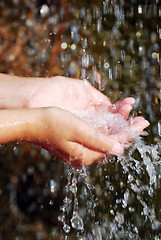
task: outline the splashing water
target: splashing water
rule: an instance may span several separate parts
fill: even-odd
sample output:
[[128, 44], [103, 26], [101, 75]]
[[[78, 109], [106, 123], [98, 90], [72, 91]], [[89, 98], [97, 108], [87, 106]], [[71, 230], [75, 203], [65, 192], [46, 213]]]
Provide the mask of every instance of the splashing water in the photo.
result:
[[[132, 224], [126, 219], [127, 213], [132, 215], [135, 211], [135, 206], [131, 206], [130, 202], [131, 202], [133, 198], [140, 204], [141, 211], [141, 215], [146, 223], [150, 222], [151, 228], [154, 229], [159, 229], [161, 225], [158, 223], [155, 210], [152, 204], [149, 204], [145, 197], [146, 194], [152, 199], [157, 178], [156, 166], [161, 165], [161, 161], [159, 157], [159, 145], [155, 147], [145, 145], [138, 132], [129, 132], [129, 137], [134, 137], [135, 141], [126, 151], [124, 155], [117, 157], [115, 164], [120, 164], [123, 170], [123, 173], [126, 178], [126, 182], [127, 188], [123, 189], [124, 182], [120, 182], [120, 186], [123, 192], [120, 197], [116, 191], [118, 196], [112, 204], [109, 213], [109, 217], [103, 219], [98, 221], [96, 219], [95, 210], [100, 207], [100, 202], [96, 196], [96, 194], [100, 195], [101, 188], [89, 184], [88, 180], [89, 180], [87, 170], [84, 165], [82, 170], [77, 170], [69, 166], [67, 173], [68, 183], [66, 187], [67, 196], [64, 200], [64, 204], [61, 209], [66, 216], [61, 220], [64, 225], [63, 229], [67, 234], [66, 225], [71, 227], [77, 231], [77, 239], [89, 239], [93, 240], [96, 239], [101, 240], [108, 236], [108, 239], [141, 239], [139, 235], [139, 225]], [[100, 132], [107, 135], [113, 134], [118, 132], [125, 127], [129, 127], [129, 123], [119, 114], [100, 112], [91, 112], [84, 110], [74, 113]], [[73, 212], [68, 225], [66, 223], [65, 217], [68, 220], [69, 210], [69, 205]], [[86, 201], [86, 206], [87, 212], [83, 212], [81, 204], [77, 204], [82, 201]], [[115, 187], [110, 183], [104, 180], [107, 183], [109, 191], [113, 192]], [[81, 181], [84, 186], [82, 192], [80, 195], [78, 186]], [[148, 175], [148, 179], [145, 183], [142, 178]], [[140, 159], [133, 157], [136, 153], [140, 155]], [[90, 221], [90, 228], [88, 225], [88, 221]], [[145, 135], [145, 131], [140, 133]], [[71, 195], [72, 192], [73, 198]]]
[[115, 113], [117, 114], [109, 113], [104, 111], [100, 111], [98, 112], [94, 111], [80, 110], [82, 111], [77, 111], [75, 114], [79, 117], [84, 120], [90, 125], [101, 133], [106, 135], [110, 135], [118, 132], [126, 126], [128, 126], [128, 124], [124, 118], [119, 114]]

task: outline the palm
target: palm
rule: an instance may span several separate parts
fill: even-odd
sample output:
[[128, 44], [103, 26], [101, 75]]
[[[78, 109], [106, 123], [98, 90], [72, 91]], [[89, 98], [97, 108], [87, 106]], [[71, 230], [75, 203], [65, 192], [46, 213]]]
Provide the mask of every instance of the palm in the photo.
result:
[[136, 101], [132, 98], [127, 98], [123, 100], [118, 102], [113, 106], [108, 98], [104, 95], [98, 91], [88, 83], [81, 80], [77, 80], [69, 78], [60, 77], [50, 78], [45, 80], [39, 87], [32, 98], [28, 102], [29, 107], [46, 107], [53, 106], [57, 107], [62, 108], [71, 112], [75, 112], [75, 111], [84, 109], [89, 110], [94, 110], [98, 111], [101, 109], [115, 113], [119, 113], [126, 119], [127, 119], [131, 110], [131, 105]]

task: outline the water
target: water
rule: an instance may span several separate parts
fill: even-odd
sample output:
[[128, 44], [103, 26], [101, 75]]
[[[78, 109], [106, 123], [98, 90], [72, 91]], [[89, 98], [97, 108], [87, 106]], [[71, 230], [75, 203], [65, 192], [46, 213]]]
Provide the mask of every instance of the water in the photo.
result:
[[[161, 27], [160, 29], [161, 8], [159, 0], [151, 2], [125, 1], [74, 1], [60, 7], [58, 2], [42, 4], [34, 1], [25, 1], [19, 5], [19, 0], [7, 2], [2, 0], [0, 4], [1, 16], [0, 40], [1, 72], [29, 76], [44, 76], [63, 75], [85, 79], [109, 97], [113, 103], [128, 96], [133, 96], [136, 100], [131, 116], [143, 115], [151, 124], [147, 131], [150, 135], [136, 138], [136, 142], [125, 153], [124, 157], [112, 158], [102, 164], [94, 164], [80, 171], [76, 170], [56, 159], [44, 150], [40, 150], [31, 145], [27, 146], [12, 144], [0, 148], [0, 199], [2, 207], [0, 211], [1, 221], [1, 228], [0, 235], [2, 239], [4, 235], [9, 239], [41, 239], [77, 239], [81, 240], [94, 239], [153, 239], [157, 240], [161, 238], [161, 175], [160, 156], [161, 148], [160, 133], [161, 91], [160, 78], [161, 74], [160, 53]], [[83, 114], [86, 119], [97, 128], [103, 117], [101, 113], [96, 119], [85, 112], [78, 114]], [[108, 114], [103, 116], [115, 121], [115, 127], [119, 121]], [[102, 129], [109, 134], [105, 121]], [[118, 117], [123, 125], [128, 123]]]
[[[83, 110], [75, 112], [76, 117], [77, 116], [88, 123], [91, 126], [99, 131], [99, 132], [108, 136], [109, 135], [117, 133], [123, 129], [123, 128], [128, 127], [129, 124], [126, 121], [121, 115], [116, 113], [116, 114], [111, 113], [104, 110], [105, 111], [96, 111]], [[133, 134], [132, 132], [131, 135]]]
[[[86, 174], [91, 174], [93, 182], [94, 182], [95, 192], [92, 202], [96, 202], [96, 217], [99, 213], [104, 219], [90, 221], [90, 215], [87, 223], [84, 217], [84, 233], [78, 235], [78, 239], [144, 239], [149, 237], [142, 229], [154, 229], [149, 238], [160, 238], [160, 223], [158, 226], [158, 214], [153, 202], [156, 196], [156, 187], [158, 184], [158, 169], [160, 169], [160, 121], [159, 119], [160, 111], [157, 107], [158, 115], [154, 112], [151, 103], [155, 97], [159, 95], [160, 83], [158, 90], [153, 92], [154, 88], [148, 89], [148, 82], [159, 83], [158, 75], [153, 67], [160, 61], [159, 59], [158, 25], [151, 31], [148, 30], [147, 23], [148, 19], [152, 17], [157, 22], [159, 9], [158, 3], [153, 5], [144, 3], [138, 5], [134, 3], [130, 3], [125, 7], [126, 2], [122, 1], [103, 1], [95, 7], [83, 8], [84, 19], [81, 19], [81, 10], [76, 9], [73, 11], [78, 11], [78, 15], [83, 23], [84, 28], [79, 28], [78, 33], [83, 36], [81, 44], [77, 43], [76, 48], [81, 61], [76, 63], [81, 70], [79, 74], [82, 79], [88, 79], [95, 86], [116, 101], [121, 96], [126, 93], [120, 90], [125, 88], [129, 97], [129, 88], [136, 81], [135, 87], [132, 91], [136, 99], [134, 117], [137, 112], [144, 113], [140, 110], [144, 108], [144, 90], [147, 104], [146, 108], [150, 121], [156, 121], [155, 126], [153, 125], [153, 132], [156, 136], [156, 142], [151, 146], [145, 142], [147, 137], [141, 137], [130, 132], [130, 136], [135, 136], [135, 143], [125, 152], [125, 156], [116, 158], [115, 166], [113, 171], [114, 177], [108, 172], [107, 177], [108, 181], [104, 180], [105, 173], [100, 174], [97, 180], [93, 180], [96, 176], [97, 166], [94, 170], [95, 174], [93, 175], [87, 170], [85, 170]], [[120, 127], [128, 126], [126, 121], [119, 115], [115, 116], [105, 113], [97, 113], [82, 111], [75, 114], [80, 117], [102, 133], [107, 134], [118, 131]], [[98, 165], [98, 173], [101, 169], [114, 168], [108, 162], [107, 167]], [[119, 181], [119, 177], [115, 177], [118, 168], [122, 168], [121, 172], [123, 176], [118, 175], [122, 180]], [[150, 36], [151, 45], [147, 46], [144, 40]], [[64, 66], [63, 70], [65, 75], [72, 74]], [[119, 81], [123, 84], [127, 84], [126, 88], [119, 86]], [[99, 203], [95, 199], [95, 194], [101, 199]], [[100, 73], [99, 82], [96, 77], [96, 73]], [[128, 84], [128, 80], [124, 83], [124, 78], [131, 79]], [[91, 229], [88, 228], [88, 222], [91, 222]], [[118, 92], [114, 98], [113, 91]], [[110, 16], [116, 18], [109, 21]], [[106, 208], [101, 207], [106, 203]], [[126, 30], [130, 32], [126, 35]], [[156, 106], [159, 107], [159, 101]], [[118, 180], [119, 186], [116, 185]], [[105, 185], [108, 186], [107, 191]], [[115, 160], [111, 159], [112, 163]], [[113, 177], [115, 180], [113, 184]]]
[[[77, 230], [77, 235], [78, 239], [103, 239], [107, 236], [112, 239], [128, 239], [128, 236], [133, 239], [142, 239], [139, 235], [139, 221], [141, 225], [141, 219], [137, 216], [137, 222], [132, 224], [127, 219], [127, 214], [135, 215], [136, 207], [139, 203], [141, 210], [141, 216], [148, 225], [150, 223], [152, 229], [159, 231], [161, 226], [157, 219], [157, 214], [153, 205], [146, 200], [146, 194], [151, 199], [154, 197], [155, 185], [157, 181], [157, 174], [156, 169], [161, 165], [161, 161], [159, 155], [158, 148], [154, 149], [153, 147], [144, 144], [139, 135], [135, 139], [135, 144], [128, 149], [125, 155], [116, 159], [116, 163], [122, 166], [124, 176], [126, 176], [126, 180], [124, 182], [120, 182], [121, 194], [116, 191], [116, 186], [113, 186], [110, 181], [103, 180], [105, 181], [109, 192], [115, 192], [116, 196], [115, 201], [112, 201], [109, 212], [109, 217], [107, 218], [96, 220], [95, 212], [106, 199], [108, 195], [104, 193], [104, 200], [98, 201], [102, 193], [101, 189], [98, 184], [96, 186], [92, 185], [89, 187], [87, 171], [85, 167], [80, 171], [68, 166], [68, 170], [67, 174], [68, 178], [68, 184], [66, 188], [67, 193], [71, 192], [74, 196], [73, 203], [71, 198], [65, 197], [63, 206], [61, 210], [66, 213], [66, 219], [70, 213], [67, 212], [66, 203], [73, 204], [73, 215], [70, 220], [72, 228]], [[81, 178], [84, 186], [82, 194], [83, 196], [83, 201], [89, 198], [89, 202], [86, 203], [88, 211], [82, 215], [82, 217], [79, 216], [79, 210], [81, 213], [81, 208], [78, 203], [78, 197], [81, 201], [77, 186]], [[140, 155], [140, 160], [134, 158], [133, 155], [137, 150]], [[144, 182], [142, 178], [148, 175], [149, 179]], [[90, 191], [95, 189], [95, 194], [98, 195], [98, 198]], [[130, 206], [132, 201], [136, 201], [135, 205]], [[65, 227], [66, 225], [64, 217], [62, 221]], [[90, 228], [88, 223], [90, 218]], [[106, 179], [110, 178], [107, 174]], [[66, 210], [64, 211], [64, 206]]]

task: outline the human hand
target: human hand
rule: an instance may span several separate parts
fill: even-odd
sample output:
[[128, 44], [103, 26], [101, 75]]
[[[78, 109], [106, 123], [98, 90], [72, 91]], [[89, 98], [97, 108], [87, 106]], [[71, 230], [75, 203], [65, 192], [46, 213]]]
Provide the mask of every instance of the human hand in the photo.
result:
[[34, 108], [54, 106], [57, 107], [74, 112], [78, 110], [98, 110], [103, 109], [106, 111], [118, 112], [119, 113], [126, 118], [127, 118], [132, 107], [130, 106], [136, 101], [132, 98], [127, 98], [113, 105], [109, 99], [104, 95], [93, 87], [87, 81], [77, 80], [75, 79], [57, 76], [58, 77], [44, 78], [31, 78], [21, 77], [4, 74], [0, 74], [0, 109], [21, 108]]
[[[39, 87], [31, 99], [30, 98], [29, 107], [39, 107], [56, 106], [69, 111], [75, 114], [78, 110], [85, 110], [91, 112], [98, 112], [102, 111], [106, 112], [110, 112], [114, 114], [120, 114], [123, 118], [127, 120], [133, 104], [135, 103], [135, 99], [131, 97], [126, 98], [113, 104], [111, 102], [108, 98], [92, 86], [92, 85], [85, 81], [68, 78], [60, 77], [56, 77], [45, 79], [40, 83]], [[139, 117], [139, 118], [134, 119], [132, 126], [129, 121], [129, 126], [127, 126], [119, 132], [109, 136], [110, 140], [113, 139], [122, 145], [122, 150], [118, 153], [113, 154], [118, 155], [124, 151], [125, 146], [128, 146], [132, 143], [127, 143], [131, 141], [131, 136], [130, 132], [137, 132], [142, 130], [150, 124], [143, 118]], [[60, 148], [57, 152], [60, 158], [63, 158], [64, 152], [60, 152]], [[89, 158], [88, 163], [94, 161], [95, 161], [94, 157], [92, 161]], [[112, 155], [111, 151], [107, 151], [109, 155]], [[56, 149], [53, 150], [56, 152]]]
[[88, 165], [96, 161], [105, 157], [105, 154], [112, 155], [122, 155], [124, 151], [124, 142], [129, 140], [129, 131], [141, 131], [148, 126], [148, 122], [142, 118], [138, 119], [136, 118], [134, 122], [125, 129], [122, 130], [116, 134], [107, 136], [98, 132], [98, 131], [94, 129], [85, 122], [70, 112], [59, 108], [49, 107], [51, 108], [44, 108], [43, 121], [41, 125], [42, 126], [36, 138], [37, 139], [35, 143], [39, 145], [52, 153], [56, 156], [74, 166], [79, 167], [83, 164]]
[[[96, 113], [102, 111], [114, 114], [118, 113], [126, 119], [128, 118], [132, 105], [136, 101], [132, 98], [127, 98], [120, 101], [113, 105], [108, 98], [98, 91], [87, 82], [84, 83], [82, 80], [78, 80], [61, 77], [49, 78], [44, 79], [42, 78], [25, 78], [23, 82], [21, 78], [9, 76], [1, 74], [1, 80], [5, 79], [5, 81], [1, 81], [2, 89], [1, 108], [11, 108], [10, 111], [4, 110], [1, 111], [1, 117], [3, 127], [0, 142], [3, 143], [14, 140], [20, 140], [23, 136], [18, 139], [18, 136], [21, 136], [20, 126], [24, 126], [24, 122], [28, 121], [32, 122], [32, 115], [42, 111], [46, 113], [43, 118], [42, 125], [37, 131], [37, 125], [39, 126], [41, 121], [38, 118], [36, 125], [33, 123], [32, 131], [28, 132], [28, 128], [22, 129], [26, 134], [24, 140], [35, 143], [47, 149], [55, 155], [72, 164], [75, 165], [76, 162], [87, 165], [103, 157], [107, 153], [111, 155], [121, 155], [124, 151], [125, 141], [130, 141], [129, 136], [129, 131], [141, 131], [150, 124], [145, 119], [140, 117], [134, 120], [132, 124], [114, 134], [107, 136], [101, 134], [86, 123], [72, 114], [78, 111], [83, 110], [92, 111]], [[11, 124], [5, 128], [6, 120], [11, 122]], [[8, 114], [12, 114], [12, 119], [8, 118]], [[2, 117], [2, 113], [5, 115], [4, 120]], [[42, 108], [40, 111], [40, 107], [47, 107], [46, 109]], [[15, 96], [15, 89], [18, 94]], [[50, 106], [54, 106], [55, 107], [47, 108]], [[31, 116], [28, 112], [32, 112]], [[15, 121], [18, 123], [15, 126]]]
[[68, 111], [62, 109], [60, 108], [50, 107], [48, 108], [23, 108], [0, 110], [0, 143], [7, 143], [13, 141], [23, 141], [33, 143], [46, 149], [58, 157], [76, 167], [80, 167], [82, 164], [89, 165], [95, 161], [104, 158], [105, 154], [112, 155], [122, 155], [125, 147], [125, 141], [129, 141], [129, 132], [134, 131], [141, 131], [149, 124], [142, 118], [134, 118], [133, 122], [116, 133], [107, 136], [92, 127], [83, 120]]
[[32, 96], [28, 95], [29, 96], [26, 101], [27, 107], [31, 108], [46, 107], [53, 106], [61, 108], [69, 111], [73, 113], [78, 110], [90, 110], [88, 111], [94, 110], [98, 111], [103, 110], [108, 112], [117, 113], [121, 114], [125, 119], [127, 119], [134, 103], [135, 103], [135, 99], [131, 97], [126, 98], [118, 102], [113, 105], [108, 97], [104, 95], [99, 91], [92, 86], [89, 82], [81, 80], [75, 79], [58, 76], [53, 78], [37, 79], [36, 82], [36, 86], [33, 94], [32, 90]]

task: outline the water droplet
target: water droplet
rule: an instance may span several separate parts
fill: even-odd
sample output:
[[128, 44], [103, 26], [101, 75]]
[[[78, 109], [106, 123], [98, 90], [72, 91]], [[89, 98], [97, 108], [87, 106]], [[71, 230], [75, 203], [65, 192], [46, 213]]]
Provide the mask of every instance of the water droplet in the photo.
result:
[[82, 46], [85, 50], [86, 49], [88, 45], [87, 38], [85, 37], [81, 39], [82, 41]]
[[158, 134], [161, 138], [161, 121], [158, 121]]
[[64, 50], [67, 49], [68, 46], [66, 42], [64, 42], [61, 44], [61, 48]]
[[84, 228], [84, 226], [82, 218], [81, 219], [78, 215], [74, 215], [71, 220], [72, 227], [76, 229], [77, 230], [83, 230]]
[[82, 67], [84, 68], [88, 68], [88, 66], [89, 68], [90, 58], [89, 54], [84, 54], [82, 57]]
[[110, 191], [113, 191], [114, 189], [115, 188], [111, 185], [109, 188]]
[[70, 198], [66, 197], [63, 199], [63, 202], [66, 204], [70, 204], [72, 201]]
[[97, 32], [100, 33], [101, 33], [102, 29], [102, 21], [100, 17], [98, 20], [97, 18]]
[[69, 233], [71, 231], [71, 227], [67, 224], [64, 224], [63, 229], [65, 233]]
[[53, 205], [54, 204], [53, 200], [50, 200], [49, 205]]
[[50, 181], [50, 190], [53, 194], [55, 192], [56, 188], [55, 182], [52, 178]]
[[72, 184], [69, 188], [70, 191], [74, 194], [78, 193], [77, 192], [77, 188], [76, 184]]
[[63, 214], [60, 216], [58, 216], [58, 221], [63, 222], [65, 221], [65, 215]]
[[48, 5], [44, 4], [41, 6], [40, 13], [42, 17], [46, 17], [49, 13], [49, 9]]
[[27, 174], [29, 175], [33, 175], [35, 170], [33, 166], [31, 164], [29, 167], [28, 165]]
[[142, 5], [138, 5], [138, 13], [141, 14], [143, 13], [143, 10]]

